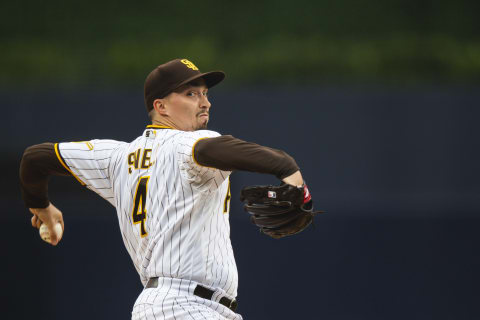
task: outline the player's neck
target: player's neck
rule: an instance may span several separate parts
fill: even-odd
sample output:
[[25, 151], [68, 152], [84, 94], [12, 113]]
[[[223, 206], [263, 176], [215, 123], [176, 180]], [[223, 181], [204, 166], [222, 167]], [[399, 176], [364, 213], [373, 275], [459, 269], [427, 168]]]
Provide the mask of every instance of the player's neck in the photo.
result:
[[153, 119], [152, 121], [152, 125], [163, 126], [170, 127], [174, 129], [181, 130], [177, 125], [168, 119]]

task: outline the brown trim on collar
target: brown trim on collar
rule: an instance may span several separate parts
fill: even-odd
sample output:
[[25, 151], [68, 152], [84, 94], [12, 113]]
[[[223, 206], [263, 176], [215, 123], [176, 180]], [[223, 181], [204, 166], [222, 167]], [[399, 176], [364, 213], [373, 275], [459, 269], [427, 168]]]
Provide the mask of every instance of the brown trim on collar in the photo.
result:
[[149, 129], [175, 129], [173, 128], [168, 126], [156, 125], [147, 125], [146, 128]]

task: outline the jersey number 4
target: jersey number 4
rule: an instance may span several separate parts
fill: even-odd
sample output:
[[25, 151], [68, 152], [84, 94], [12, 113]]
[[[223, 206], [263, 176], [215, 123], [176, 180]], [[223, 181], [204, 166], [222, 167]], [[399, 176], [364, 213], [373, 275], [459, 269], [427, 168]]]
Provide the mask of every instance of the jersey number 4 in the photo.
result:
[[146, 203], [147, 189], [148, 183], [150, 176], [145, 176], [140, 178], [136, 190], [134, 198], [134, 204], [132, 214], [132, 219], [134, 224], [141, 224], [140, 231], [141, 237], [145, 237], [148, 234], [145, 228], [145, 222], [147, 213], [146, 208]]
[[230, 182], [230, 178], [228, 182], [228, 187], [226, 196], [224, 201], [223, 212], [223, 213], [227, 213], [229, 208], [229, 204], [231, 199]]

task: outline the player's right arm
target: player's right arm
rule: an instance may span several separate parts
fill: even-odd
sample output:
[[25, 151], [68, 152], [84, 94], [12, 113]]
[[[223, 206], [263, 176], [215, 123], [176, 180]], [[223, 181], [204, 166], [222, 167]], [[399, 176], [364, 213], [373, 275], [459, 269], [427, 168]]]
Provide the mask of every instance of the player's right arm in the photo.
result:
[[51, 237], [51, 242], [54, 246], [60, 241], [61, 237], [57, 238], [56, 233], [53, 228], [56, 223], [60, 223], [64, 229], [63, 217], [61, 211], [51, 204], [48, 198], [48, 180], [50, 175], [68, 176], [72, 174], [66, 168], [62, 166], [57, 157], [53, 143], [43, 143], [41, 144], [32, 146], [27, 148], [23, 155], [20, 166], [20, 182], [22, 194], [25, 204], [33, 215], [31, 221], [33, 227], [38, 228], [43, 222], [49, 229]]
[[31, 219], [33, 227], [39, 227], [38, 219], [50, 228], [48, 221], [59, 220], [63, 224], [61, 217], [61, 212], [52, 205], [48, 198], [48, 180], [51, 175], [70, 175], [76, 178], [80, 183], [96, 193], [114, 205], [113, 187], [110, 179], [112, 166], [110, 166], [112, 153], [124, 142], [103, 139], [78, 142], [50, 143], [44, 143], [27, 148], [23, 156], [20, 167], [20, 180], [22, 193], [25, 204], [35, 216]]
[[49, 206], [48, 191], [48, 179], [50, 175], [66, 176], [70, 176], [71, 174], [59, 161], [55, 152], [54, 145], [55, 144], [47, 142], [29, 147], [24, 152], [20, 165], [20, 181], [22, 194], [25, 204], [28, 208], [45, 208]]

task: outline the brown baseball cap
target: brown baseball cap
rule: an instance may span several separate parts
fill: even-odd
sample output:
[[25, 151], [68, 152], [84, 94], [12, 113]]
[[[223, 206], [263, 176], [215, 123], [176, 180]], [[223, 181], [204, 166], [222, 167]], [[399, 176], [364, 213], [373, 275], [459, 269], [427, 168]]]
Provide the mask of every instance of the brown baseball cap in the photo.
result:
[[153, 100], [163, 98], [179, 87], [192, 81], [199, 78], [203, 78], [208, 88], [215, 86], [225, 78], [225, 73], [222, 71], [214, 71], [205, 73], [201, 73], [199, 69], [190, 61], [186, 59], [176, 59], [156, 67], [147, 77], [144, 86], [144, 98], [147, 111], [150, 112], [153, 108]]

